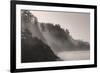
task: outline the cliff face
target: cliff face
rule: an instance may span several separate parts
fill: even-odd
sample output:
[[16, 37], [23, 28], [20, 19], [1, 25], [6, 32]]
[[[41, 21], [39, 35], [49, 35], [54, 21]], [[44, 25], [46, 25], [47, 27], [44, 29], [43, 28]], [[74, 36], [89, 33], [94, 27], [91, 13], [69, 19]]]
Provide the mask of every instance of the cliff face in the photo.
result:
[[[42, 26], [40, 23], [41, 28], [40, 26], [41, 32], [46, 40], [48, 44], [55, 53], [62, 52], [60, 51], [65, 51], [66, 49], [70, 49], [68, 47], [73, 45], [71, 41], [70, 42], [68, 34], [64, 32], [64, 30], [60, 28], [61, 27], [57, 25], [53, 26], [55, 25], [48, 23], [43, 24], [42, 22]], [[44, 26], [44, 30], [43, 28]], [[43, 30], [43, 31], [42, 32], [42, 30]]]
[[23, 63], [30, 62], [38, 62], [51, 61], [55, 61], [60, 60], [53, 52], [47, 44], [45, 44], [45, 40], [41, 33], [40, 32], [38, 25], [38, 22], [36, 17], [30, 14], [32, 13], [28, 12], [30, 11], [22, 10], [22, 14], [21, 19], [22, 22], [20, 23], [22, 24], [21, 29], [21, 62], [25, 62]]
[[59, 24], [53, 25], [55, 24], [47, 23], [40, 23], [40, 29], [42, 34], [46, 40], [48, 44], [55, 53], [58, 53], [64, 51], [68, 51], [83, 50], [89, 50], [89, 44], [86, 42], [81, 41], [79, 40], [74, 40], [70, 34], [70, 33], [67, 28], [66, 31], [62, 28], [61, 28]]
[[[77, 40], [73, 39], [68, 30], [69, 29], [63, 30], [65, 29], [61, 28], [59, 24], [46, 23], [42, 23], [38, 22], [38, 21], [37, 17], [36, 17], [28, 11], [26, 10], [22, 10], [21, 13], [22, 17], [21, 15], [21, 30], [22, 34], [21, 32], [22, 37], [21, 35], [22, 41], [22, 62], [26, 62], [31, 61], [31, 62], [38, 61], [52, 61], [61, 60], [61, 59], [57, 57], [57, 53], [58, 54], [65, 51], [74, 51], [81, 50], [79, 51], [85, 50], [89, 50], [90, 47], [88, 42], [84, 42], [80, 40]], [[35, 59], [30, 59], [33, 58]]]
[[44, 38], [40, 32], [38, 25], [38, 21], [37, 18], [28, 11], [26, 10], [21, 10], [21, 16], [22, 14], [21, 19], [21, 28], [22, 32], [29, 31], [31, 33], [32, 37], [36, 37], [42, 40], [42, 41], [46, 41], [45, 40]]
[[29, 38], [20, 40], [22, 41], [21, 44], [22, 45], [21, 49], [21, 53], [22, 59], [21, 57], [21, 62], [25, 62], [23, 63], [28, 62], [41, 62], [50, 61], [54, 61], [61, 60], [55, 55], [54, 54], [48, 45], [44, 43], [40, 40], [38, 38], [34, 37], [35, 38]]

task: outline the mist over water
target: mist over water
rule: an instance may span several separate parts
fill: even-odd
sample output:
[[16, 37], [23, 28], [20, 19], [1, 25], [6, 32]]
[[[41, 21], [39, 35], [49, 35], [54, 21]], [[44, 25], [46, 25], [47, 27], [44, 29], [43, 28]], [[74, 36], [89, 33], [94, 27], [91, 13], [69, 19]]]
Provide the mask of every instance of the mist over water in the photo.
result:
[[86, 60], [90, 59], [90, 51], [88, 50], [84, 51], [67, 51], [61, 52], [57, 54], [62, 60], [67, 60], [65, 61], [70, 60]]

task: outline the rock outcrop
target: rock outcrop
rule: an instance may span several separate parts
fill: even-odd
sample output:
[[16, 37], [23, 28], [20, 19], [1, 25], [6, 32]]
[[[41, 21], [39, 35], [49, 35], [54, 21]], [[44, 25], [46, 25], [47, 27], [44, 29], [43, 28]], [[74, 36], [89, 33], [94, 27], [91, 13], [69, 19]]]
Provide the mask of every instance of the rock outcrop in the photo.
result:
[[48, 45], [44, 43], [45, 41], [45, 40], [41, 33], [40, 32], [39, 28], [38, 27], [38, 23], [37, 18], [28, 11], [26, 10], [22, 10], [21, 19], [22, 23], [21, 21], [22, 26], [21, 31], [21, 62], [25, 62], [23, 63], [30, 62], [40, 62], [51, 61], [55, 61], [60, 60], [53, 52]]

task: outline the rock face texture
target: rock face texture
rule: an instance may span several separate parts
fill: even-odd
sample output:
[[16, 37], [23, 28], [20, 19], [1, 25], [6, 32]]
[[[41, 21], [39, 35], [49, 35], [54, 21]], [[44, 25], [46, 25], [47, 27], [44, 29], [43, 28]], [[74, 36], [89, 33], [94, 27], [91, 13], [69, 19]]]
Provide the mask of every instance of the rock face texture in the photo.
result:
[[43, 42], [45, 41], [42, 35], [39, 30], [38, 25], [37, 18], [35, 16], [31, 15], [32, 14], [28, 11], [22, 11], [22, 18], [21, 16], [22, 20], [22, 24], [21, 22], [22, 26], [21, 30], [22, 28], [21, 35], [21, 58], [22, 56], [21, 61], [24, 62], [36, 62], [51, 61], [55, 61], [60, 60], [53, 52], [48, 45]]
[[[58, 57], [54, 55], [54, 54], [48, 45], [44, 44], [42, 41], [35, 37], [33, 38], [22, 39], [22, 62], [39, 62], [52, 61], [56, 61], [58, 58]], [[59, 60], [60, 60], [61, 59], [59, 59]]]
[[43, 42], [44, 40], [44, 38], [40, 32], [38, 25], [39, 23], [38, 24], [38, 19], [28, 11], [26, 10], [22, 10], [21, 13], [21, 26], [22, 32], [29, 31], [30, 32], [32, 37], [36, 37], [42, 40]]
[[77, 40], [73, 39], [68, 30], [69, 29], [64, 30], [64, 29], [60, 27], [60, 24], [44, 23], [39, 22], [37, 18], [37, 17], [32, 14], [31, 13], [30, 11], [26, 10], [21, 10], [21, 52], [22, 56], [21, 54], [22, 60], [20, 61], [25, 62], [36, 62], [53, 61], [59, 61], [63, 58], [57, 54], [64, 52], [65, 51], [74, 51], [81, 50], [79, 51], [89, 50], [90, 46], [88, 42], [84, 42], [80, 40]]

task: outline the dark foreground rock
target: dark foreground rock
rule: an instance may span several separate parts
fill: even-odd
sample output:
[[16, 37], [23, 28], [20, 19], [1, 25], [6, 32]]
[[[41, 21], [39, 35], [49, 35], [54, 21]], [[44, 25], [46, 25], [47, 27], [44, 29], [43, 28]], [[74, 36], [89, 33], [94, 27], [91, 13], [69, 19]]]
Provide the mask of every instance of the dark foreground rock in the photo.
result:
[[26, 38], [28, 39], [24, 39], [20, 40], [23, 42], [21, 42], [22, 46], [21, 49], [22, 47], [21, 52], [22, 56], [21, 54], [22, 58], [21, 57], [22, 61], [21, 59], [22, 63], [25, 62], [40, 62], [51, 61], [55, 61], [60, 60], [52, 51], [49, 46], [45, 44], [40, 40], [37, 38]]

